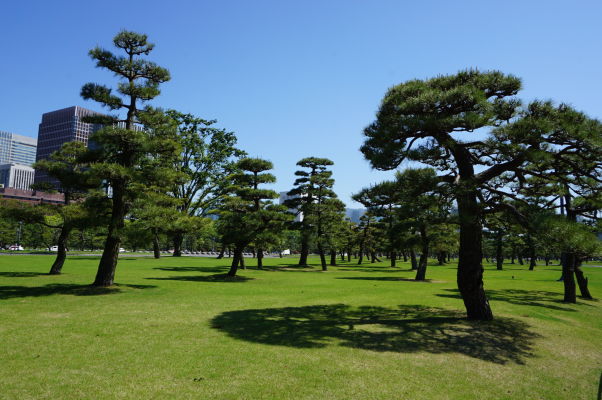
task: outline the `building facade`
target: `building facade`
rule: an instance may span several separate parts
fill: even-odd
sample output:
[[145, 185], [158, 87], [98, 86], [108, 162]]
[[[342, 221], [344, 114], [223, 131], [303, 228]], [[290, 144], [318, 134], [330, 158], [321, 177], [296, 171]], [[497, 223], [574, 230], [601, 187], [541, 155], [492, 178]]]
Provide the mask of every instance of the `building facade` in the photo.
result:
[[[35, 159], [36, 161], [48, 159], [52, 153], [60, 149], [63, 144], [72, 141], [78, 141], [88, 145], [89, 136], [101, 127], [98, 125], [83, 122], [82, 119], [87, 116], [98, 115], [99, 113], [78, 106], [74, 106], [42, 114], [42, 122], [39, 124], [37, 153]], [[58, 181], [50, 177], [43, 171], [36, 171], [35, 176], [35, 183], [49, 182], [58, 187]]]
[[0, 131], [0, 164], [19, 164], [28, 166], [32, 166], [36, 159], [37, 139], [15, 134], [10, 132]]
[[34, 183], [34, 178], [35, 172], [33, 168], [29, 166], [12, 163], [10, 164], [0, 164], [0, 187], [7, 188], [12, 188], [16, 189], [29, 190], [31, 185]]
[[23, 202], [35, 204], [47, 203], [48, 204], [64, 204], [64, 195], [61, 193], [51, 193], [32, 190], [27, 190], [11, 188], [0, 188], [0, 207], [3, 199]]

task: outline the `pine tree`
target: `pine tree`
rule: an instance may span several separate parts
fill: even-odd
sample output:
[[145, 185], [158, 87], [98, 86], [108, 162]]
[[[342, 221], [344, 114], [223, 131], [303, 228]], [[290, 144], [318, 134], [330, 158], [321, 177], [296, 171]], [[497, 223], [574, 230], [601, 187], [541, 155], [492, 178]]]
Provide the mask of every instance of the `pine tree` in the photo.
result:
[[165, 180], [159, 172], [166, 170], [158, 168], [158, 161], [162, 158], [157, 156], [173, 157], [177, 150], [173, 137], [175, 127], [150, 131], [142, 129], [140, 123], [143, 118], [149, 118], [156, 113], [151, 108], [141, 109], [141, 104], [154, 98], [160, 94], [159, 85], [169, 80], [170, 76], [167, 70], [141, 57], [153, 51], [154, 45], [148, 42], [146, 35], [127, 31], [122, 31], [113, 38], [114, 45], [126, 55], [118, 55], [98, 47], [90, 51], [90, 57], [96, 61], [96, 66], [111, 71], [119, 80], [116, 95], [106, 86], [93, 83], [84, 84], [80, 93], [84, 99], [97, 101], [110, 110], [126, 110], [125, 120], [114, 117], [90, 117], [87, 122], [104, 123], [104, 127], [91, 136], [90, 141], [94, 144], [90, 150], [91, 172], [109, 185], [111, 208], [107, 235], [94, 286], [109, 286], [113, 284], [125, 219], [132, 201], [150, 179]]

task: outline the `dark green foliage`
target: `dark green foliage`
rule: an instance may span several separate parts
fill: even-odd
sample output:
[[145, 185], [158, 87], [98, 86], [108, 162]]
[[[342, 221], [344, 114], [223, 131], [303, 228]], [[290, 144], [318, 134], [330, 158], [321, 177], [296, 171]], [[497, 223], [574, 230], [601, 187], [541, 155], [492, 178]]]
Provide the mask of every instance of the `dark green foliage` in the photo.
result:
[[[168, 71], [140, 57], [149, 54], [155, 45], [147, 42], [146, 35], [126, 31], [122, 31], [115, 36], [113, 43], [118, 49], [123, 51], [125, 55], [116, 55], [99, 47], [90, 51], [90, 55], [98, 67], [110, 70], [119, 80], [116, 96], [107, 86], [90, 83], [84, 85], [81, 92], [82, 98], [93, 100], [112, 110], [126, 110], [126, 119], [113, 118], [113, 123], [96, 132], [90, 139], [95, 145], [88, 155], [91, 174], [107, 183], [110, 187], [110, 213], [107, 238], [94, 285], [99, 286], [109, 286], [113, 284], [115, 270], [124, 227], [124, 220], [135, 198], [150, 188], [166, 185], [178, 178], [171, 167], [180, 152], [175, 136], [176, 127], [172, 120], [166, 117], [160, 112], [149, 107], [141, 108], [141, 103], [152, 99], [159, 94], [159, 84], [170, 79]], [[90, 117], [87, 122], [107, 123], [107, 119]]]

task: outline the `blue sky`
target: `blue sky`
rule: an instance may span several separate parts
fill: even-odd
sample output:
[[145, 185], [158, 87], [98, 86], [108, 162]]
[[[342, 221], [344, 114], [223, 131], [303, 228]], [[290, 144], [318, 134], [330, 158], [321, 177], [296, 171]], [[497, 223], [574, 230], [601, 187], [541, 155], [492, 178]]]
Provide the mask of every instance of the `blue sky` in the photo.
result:
[[351, 207], [350, 195], [371, 183], [387, 179], [392, 173], [373, 171], [358, 150], [362, 142], [362, 129], [371, 122], [386, 88], [406, 80], [452, 73], [464, 68], [497, 69], [523, 78], [522, 99], [550, 98], [558, 102], [566, 102], [596, 118], [602, 117], [602, 1], [357, 1], [284, 1], [100, 1], [49, 1], [4, 1], [0, 6], [0, 129], [35, 137], [42, 113], [76, 104], [101, 111], [96, 104], [83, 101], [78, 94], [84, 82], [116, 83], [110, 73], [96, 69], [86, 53], [97, 44], [110, 49], [112, 36], [122, 28], [146, 33], [157, 46], [149, 58], [170, 70], [172, 77], [153, 104], [219, 120], [218, 125], [236, 132], [241, 147], [253, 155], [274, 161], [278, 191], [291, 189], [296, 160], [310, 155], [333, 159], [337, 193]]

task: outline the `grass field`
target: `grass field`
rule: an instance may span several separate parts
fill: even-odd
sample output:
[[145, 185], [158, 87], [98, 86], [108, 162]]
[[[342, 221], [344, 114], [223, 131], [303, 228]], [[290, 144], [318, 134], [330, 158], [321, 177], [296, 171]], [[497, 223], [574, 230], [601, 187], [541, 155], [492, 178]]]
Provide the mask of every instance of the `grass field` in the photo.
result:
[[[235, 282], [221, 279], [229, 260], [190, 257], [161, 259], [122, 257], [118, 265], [115, 288], [93, 289], [87, 286], [93, 279], [98, 261], [96, 257], [70, 256], [61, 276], [46, 276], [52, 256], [0, 256], [0, 399], [478, 399], [596, 399], [599, 395], [602, 366], [602, 301], [580, 301], [575, 305], [563, 304], [559, 267], [538, 267], [530, 273], [525, 266], [505, 265], [504, 272], [487, 265], [485, 282], [496, 320], [489, 323], [466, 321], [456, 288], [454, 266], [428, 266], [429, 282], [415, 283], [406, 263], [395, 269], [382, 264], [343, 264], [324, 273], [308, 268], [294, 268], [295, 259], [266, 259], [267, 270], [246, 269]], [[602, 268], [585, 267], [594, 296], [602, 297]]]

